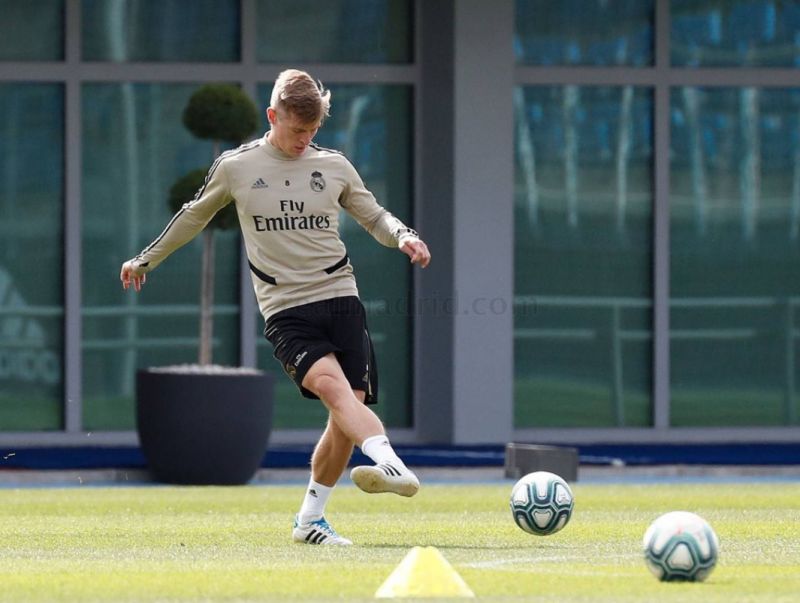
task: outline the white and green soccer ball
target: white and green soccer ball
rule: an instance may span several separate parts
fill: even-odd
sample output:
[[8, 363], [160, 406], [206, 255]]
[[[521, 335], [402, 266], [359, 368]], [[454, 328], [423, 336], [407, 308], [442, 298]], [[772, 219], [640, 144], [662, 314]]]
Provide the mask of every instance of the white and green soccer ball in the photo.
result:
[[564, 528], [569, 521], [573, 510], [574, 500], [572, 492], [566, 481], [554, 473], [543, 471], [537, 471], [526, 475], [519, 479], [512, 489], [510, 500], [510, 506], [515, 523], [526, 532], [537, 535], [548, 535], [553, 534]]
[[666, 513], [657, 518], [648, 528], [643, 539], [645, 561], [650, 571], [661, 581], [702, 581], [707, 578], [717, 563], [719, 551], [719, 540], [712, 528], [704, 519], [693, 513], [680, 511]]

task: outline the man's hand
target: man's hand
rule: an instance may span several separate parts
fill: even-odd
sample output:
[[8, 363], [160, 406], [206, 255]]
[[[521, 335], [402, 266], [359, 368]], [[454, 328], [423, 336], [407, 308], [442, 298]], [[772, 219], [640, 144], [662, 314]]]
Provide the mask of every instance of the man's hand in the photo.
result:
[[120, 279], [122, 283], [123, 289], [128, 290], [132, 282], [136, 292], [139, 292], [146, 281], [146, 276], [143, 270], [134, 264], [133, 260], [128, 260], [121, 266]]
[[427, 267], [431, 259], [431, 255], [426, 245], [421, 239], [414, 237], [408, 237], [402, 241], [399, 247], [400, 250], [411, 258], [411, 263], [418, 263], [423, 268]]

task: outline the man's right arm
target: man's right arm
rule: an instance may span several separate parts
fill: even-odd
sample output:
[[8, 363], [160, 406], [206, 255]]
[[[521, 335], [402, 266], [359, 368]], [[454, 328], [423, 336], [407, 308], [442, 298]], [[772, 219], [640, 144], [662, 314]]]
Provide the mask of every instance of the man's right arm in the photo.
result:
[[198, 191], [194, 199], [184, 205], [172, 218], [160, 235], [136, 256], [122, 264], [120, 278], [125, 289], [132, 283], [137, 292], [145, 281], [144, 275], [151, 271], [177, 249], [191, 240], [202, 230], [219, 210], [233, 200], [224, 170], [224, 164], [218, 159], [209, 171], [204, 184]]

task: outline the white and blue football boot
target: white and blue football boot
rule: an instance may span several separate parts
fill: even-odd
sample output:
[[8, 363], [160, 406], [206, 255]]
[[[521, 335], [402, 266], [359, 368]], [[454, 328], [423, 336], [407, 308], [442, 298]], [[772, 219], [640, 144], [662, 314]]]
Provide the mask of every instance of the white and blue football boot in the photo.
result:
[[345, 546], [352, 545], [352, 541], [339, 535], [328, 522], [324, 518], [305, 524], [300, 524], [297, 516], [294, 522], [292, 537], [295, 542], [300, 543], [314, 545], [334, 545]]

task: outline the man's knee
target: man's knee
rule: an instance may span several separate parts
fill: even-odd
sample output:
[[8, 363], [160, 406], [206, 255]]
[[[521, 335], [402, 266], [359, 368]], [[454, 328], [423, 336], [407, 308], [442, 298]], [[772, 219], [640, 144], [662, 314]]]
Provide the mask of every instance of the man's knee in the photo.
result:
[[330, 372], [323, 371], [319, 371], [307, 376], [302, 385], [324, 400], [336, 397], [342, 389], [342, 379], [337, 375]]
[[337, 410], [343, 405], [352, 403], [354, 395], [357, 400], [364, 402], [364, 392], [357, 390], [353, 390], [337, 361], [333, 355], [328, 355], [314, 363], [303, 380], [302, 385], [322, 399], [326, 406], [331, 410]]

